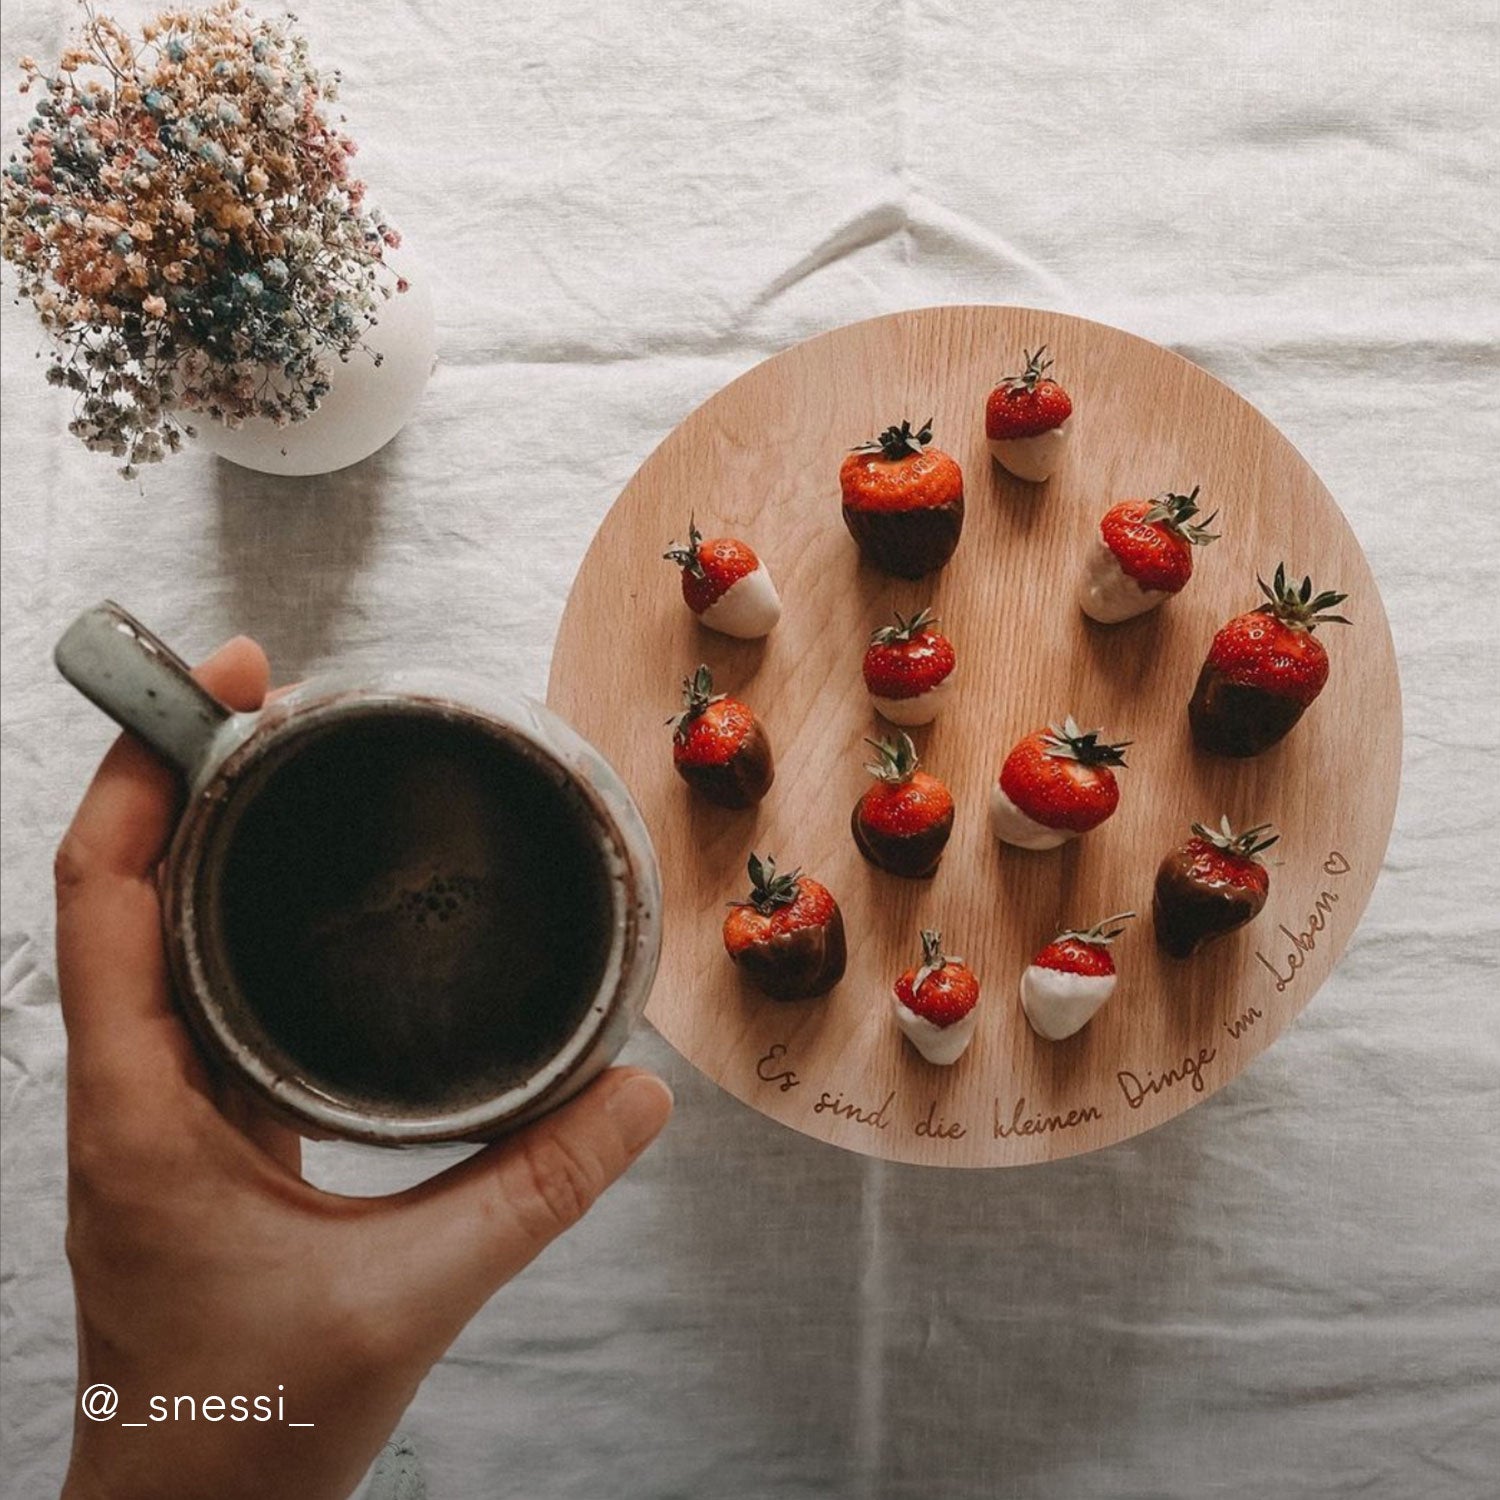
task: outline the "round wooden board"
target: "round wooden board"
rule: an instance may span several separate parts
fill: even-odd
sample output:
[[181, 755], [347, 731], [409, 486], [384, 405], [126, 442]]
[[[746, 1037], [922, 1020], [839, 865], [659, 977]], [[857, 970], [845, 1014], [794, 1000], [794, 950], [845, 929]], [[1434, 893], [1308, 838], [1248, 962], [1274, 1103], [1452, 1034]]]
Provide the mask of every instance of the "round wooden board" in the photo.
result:
[[[815, 338], [761, 364], [691, 414], [646, 461], [603, 523], [576, 578], [555, 649], [548, 700], [614, 762], [640, 801], [664, 867], [667, 942], [648, 1018], [700, 1070], [751, 1106], [822, 1141], [889, 1159], [944, 1166], [1002, 1166], [1054, 1159], [1108, 1145], [1169, 1119], [1233, 1078], [1307, 1003], [1347, 944], [1377, 876], [1393, 818], [1401, 750], [1399, 686], [1390, 632], [1369, 566], [1336, 504], [1301, 456], [1258, 412], [1198, 367], [1137, 337], [1066, 315], [998, 306], [954, 306], [881, 317]], [[871, 628], [932, 604], [959, 651], [959, 689], [936, 724], [913, 732], [928, 767], [951, 785], [959, 806], [954, 835], [934, 880], [906, 882], [865, 864], [849, 838], [849, 811], [867, 783], [863, 737], [887, 729], [869, 707], [858, 665]], [[1193, 750], [1184, 710], [1210, 637], [1223, 621], [1259, 602], [1255, 580], [1285, 559], [1289, 571], [1348, 593], [1353, 628], [1324, 627], [1333, 673], [1324, 694], [1283, 744], [1252, 762], [1216, 760]], [[861, 562], [841, 519], [837, 472], [845, 451], [893, 421], [934, 415], [935, 442], [963, 464], [968, 508], [960, 547], [944, 572], [916, 583], [890, 579]], [[1133, 743], [1115, 817], [1057, 852], [1032, 853], [998, 845], [987, 830], [987, 792], [1006, 750], [1027, 731], [1067, 714]], [[850, 939], [848, 975], [827, 997], [787, 1005], [762, 998], [737, 974], [720, 945], [725, 902], [743, 897], [751, 849], [821, 878], [841, 901]], [[1076, 579], [1099, 517], [1115, 500], [1200, 484], [1224, 538], [1203, 552], [1186, 592], [1146, 616], [1112, 628], [1091, 624], [1073, 602]], [[1250, 927], [1183, 964], [1157, 952], [1149, 918], [1154, 869], [1197, 819], [1272, 822], [1280, 828], [1267, 907]], [[673, 772], [666, 719], [678, 704], [680, 679], [702, 660], [764, 719], [777, 754], [777, 781], [759, 809], [730, 814], [700, 803]], [[1074, 1039], [1052, 1044], [1032, 1034], [1017, 999], [1021, 970], [1056, 930], [1132, 907], [1143, 914], [1115, 947], [1121, 978], [1114, 997]], [[661, 551], [684, 534], [692, 511], [706, 535], [742, 535], [767, 561], [785, 602], [782, 622], [765, 642], [737, 642], [698, 626]], [[1023, 485], [991, 464], [983, 434], [982, 405], [996, 379], [1045, 342], [1075, 403], [1069, 456], [1047, 485]], [[924, 1064], [893, 1023], [890, 985], [917, 956], [919, 927], [939, 927], [984, 987], [975, 1042], [952, 1069]]]

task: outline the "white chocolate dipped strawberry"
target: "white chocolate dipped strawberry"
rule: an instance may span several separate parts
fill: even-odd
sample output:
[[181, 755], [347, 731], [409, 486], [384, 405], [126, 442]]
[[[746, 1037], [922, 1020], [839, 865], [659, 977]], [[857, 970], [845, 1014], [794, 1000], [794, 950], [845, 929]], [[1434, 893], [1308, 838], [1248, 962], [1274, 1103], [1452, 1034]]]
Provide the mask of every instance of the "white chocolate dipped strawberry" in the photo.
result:
[[896, 612], [895, 625], [878, 628], [872, 635], [862, 663], [863, 678], [875, 710], [889, 722], [906, 727], [925, 725], [933, 720], [952, 694], [957, 656], [950, 640], [936, 629], [938, 623], [927, 608], [909, 619]]
[[1132, 499], [1117, 504], [1104, 514], [1087, 560], [1079, 591], [1079, 604], [1084, 613], [1099, 623], [1115, 624], [1149, 611], [1181, 590], [1193, 575], [1193, 548], [1215, 541], [1219, 534], [1208, 531], [1218, 512], [1197, 523], [1199, 486], [1186, 495], [1169, 492], [1150, 500]]
[[1028, 735], [1011, 750], [990, 793], [990, 815], [993, 834], [1003, 842], [1031, 850], [1049, 850], [1095, 827], [1112, 815], [1118, 805], [1119, 789], [1111, 768], [1125, 766], [1124, 751], [1130, 741], [1110, 744], [1101, 741], [1102, 730], [1083, 732], [1070, 715], [1060, 726], [1055, 724]]
[[1024, 971], [1020, 983], [1020, 999], [1031, 1028], [1046, 1040], [1061, 1040], [1076, 1034], [1111, 996], [1117, 983], [1116, 967], [1109, 947], [1124, 929], [1116, 925], [1136, 916], [1134, 912], [1123, 912], [1106, 919], [1087, 930], [1064, 930], [1039, 952]]
[[921, 931], [922, 957], [920, 965], [904, 973], [895, 983], [893, 997], [896, 1021], [907, 1038], [928, 1063], [943, 1066], [955, 1064], [970, 1044], [977, 1022], [978, 980], [961, 958], [944, 955], [940, 932], [925, 930]]
[[1025, 352], [1026, 368], [1020, 375], [1005, 376], [990, 394], [986, 406], [986, 434], [991, 457], [1015, 477], [1034, 484], [1046, 481], [1062, 462], [1068, 436], [1067, 422], [1072, 413], [1072, 402], [1064, 388], [1044, 374], [1053, 363], [1045, 358], [1045, 345], [1032, 354]]
[[765, 636], [779, 621], [782, 604], [768, 568], [748, 544], [736, 538], [703, 539], [692, 518], [687, 547], [674, 544], [662, 555], [680, 566], [684, 602], [706, 627], [736, 638], [753, 639]]

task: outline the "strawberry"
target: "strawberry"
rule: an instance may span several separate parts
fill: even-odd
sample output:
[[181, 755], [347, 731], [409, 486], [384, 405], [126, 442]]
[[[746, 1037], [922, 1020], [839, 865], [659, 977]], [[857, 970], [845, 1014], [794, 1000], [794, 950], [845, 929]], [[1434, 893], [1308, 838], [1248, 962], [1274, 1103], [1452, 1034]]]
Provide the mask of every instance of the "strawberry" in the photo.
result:
[[881, 627], [873, 633], [862, 663], [863, 677], [875, 710], [892, 723], [909, 727], [930, 723], [952, 690], [956, 654], [950, 641], [936, 629], [937, 622], [926, 608], [908, 620], [896, 611], [896, 625]]
[[1066, 391], [1045, 373], [1053, 364], [1044, 358], [1046, 349], [1044, 345], [1033, 354], [1025, 352], [1026, 368], [1020, 375], [1005, 376], [988, 397], [985, 416], [986, 434], [992, 458], [1016, 477], [1033, 483], [1047, 480], [1060, 462], [1067, 441], [1066, 423], [1072, 412], [1072, 403]]
[[1256, 579], [1269, 602], [1228, 622], [1214, 637], [1188, 708], [1194, 741], [1204, 751], [1235, 757], [1254, 756], [1282, 740], [1325, 686], [1329, 671], [1328, 655], [1313, 633], [1319, 623], [1351, 623], [1341, 615], [1325, 613], [1348, 597], [1339, 592], [1314, 593], [1310, 578], [1304, 577], [1300, 587], [1287, 583], [1284, 564], [1279, 564], [1272, 585]]
[[1100, 742], [1100, 730], [1084, 733], [1070, 716], [1060, 726], [1054, 725], [1028, 735], [1011, 750], [991, 791], [991, 823], [997, 839], [1026, 849], [1050, 849], [1099, 825], [1114, 812], [1120, 796], [1111, 767], [1126, 765], [1123, 753], [1130, 741], [1113, 744]]
[[1186, 495], [1168, 492], [1151, 500], [1128, 500], [1115, 505], [1103, 516], [1078, 597], [1083, 613], [1102, 623], [1116, 623], [1150, 610], [1183, 588], [1192, 575], [1194, 547], [1210, 544], [1220, 534], [1209, 531], [1217, 513], [1196, 524], [1198, 488]]
[[977, 979], [962, 958], [945, 956], [939, 931], [921, 931], [922, 956], [920, 965], [903, 973], [894, 985], [894, 1010], [901, 1030], [929, 1063], [947, 1066], [956, 1062], [969, 1045], [975, 1030], [980, 989]]
[[938, 779], [919, 769], [919, 758], [910, 737], [903, 732], [893, 740], [865, 741], [875, 749], [877, 760], [865, 767], [877, 780], [858, 800], [851, 816], [851, 828], [857, 848], [873, 865], [894, 874], [915, 879], [933, 875], [953, 829], [955, 804], [948, 788]]
[[1125, 929], [1115, 925], [1135, 917], [1134, 911], [1114, 915], [1086, 930], [1065, 930], [1039, 951], [1021, 977], [1020, 992], [1023, 1008], [1034, 1031], [1048, 1040], [1063, 1040], [1079, 1031], [1112, 995], [1118, 978], [1109, 946]]
[[917, 578], [945, 566], [958, 544], [964, 516], [963, 478], [959, 465], [949, 455], [931, 447], [931, 419], [913, 433], [909, 420], [885, 430], [879, 437], [852, 450], [840, 468], [844, 522], [866, 558], [884, 571], [904, 578]]
[[767, 995], [779, 1000], [794, 1000], [821, 994], [833, 987], [843, 975], [846, 963], [846, 943], [842, 913], [827, 888], [796, 870], [788, 874], [777, 874], [773, 857], [763, 862], [753, 852], [747, 861], [752, 890], [744, 902], [733, 903], [723, 925], [723, 939], [727, 953]]
[[1235, 835], [1226, 816], [1217, 832], [1195, 822], [1192, 826], [1193, 837], [1164, 858], [1156, 876], [1153, 909], [1156, 938], [1162, 949], [1175, 958], [1188, 958], [1205, 944], [1249, 923], [1262, 910], [1268, 896], [1269, 876], [1259, 856], [1280, 838], [1267, 823]]
[[729, 537], [704, 541], [694, 519], [690, 517], [689, 542], [686, 547], [674, 543], [662, 556], [680, 565], [683, 598], [691, 611], [708, 627], [736, 638], [750, 639], [765, 636], [779, 620], [782, 605], [769, 571], [748, 543]]
[[667, 722], [674, 725], [673, 760], [678, 773], [708, 801], [727, 808], [747, 808], [763, 799], [775, 776], [770, 740], [757, 717], [745, 704], [724, 694], [714, 694], [711, 673], [706, 665], [700, 665], [693, 677], [683, 680], [684, 711]]

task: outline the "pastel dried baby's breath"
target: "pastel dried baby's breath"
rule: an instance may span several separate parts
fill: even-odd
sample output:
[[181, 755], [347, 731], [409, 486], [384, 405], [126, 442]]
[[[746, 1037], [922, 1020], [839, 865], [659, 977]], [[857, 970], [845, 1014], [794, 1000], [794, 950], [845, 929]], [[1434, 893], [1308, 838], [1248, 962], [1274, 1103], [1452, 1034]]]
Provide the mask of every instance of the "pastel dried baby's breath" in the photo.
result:
[[236, 0], [218, 0], [203, 10], [167, 9], [133, 33], [85, 1], [79, 31], [50, 73], [29, 57], [21, 59], [21, 92], [39, 95], [1, 176], [0, 250], [19, 270], [19, 294], [30, 301], [56, 344], [46, 378], [78, 395], [71, 429], [88, 447], [123, 459], [126, 474], [181, 447], [187, 412], [235, 426], [257, 414], [282, 425], [307, 418], [328, 392], [329, 360], [346, 360], [360, 349], [388, 291], [377, 277], [383, 251], [401, 241], [348, 170], [356, 145], [325, 112], [337, 95], [338, 75], [314, 69], [293, 17], [259, 21]]

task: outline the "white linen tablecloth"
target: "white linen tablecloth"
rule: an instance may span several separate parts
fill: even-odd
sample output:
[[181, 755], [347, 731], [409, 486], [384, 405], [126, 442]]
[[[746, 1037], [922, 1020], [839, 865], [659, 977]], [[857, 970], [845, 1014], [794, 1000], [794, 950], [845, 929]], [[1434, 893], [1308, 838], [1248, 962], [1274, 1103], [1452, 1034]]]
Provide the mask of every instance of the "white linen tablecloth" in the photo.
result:
[[[32, 1500], [56, 1486], [72, 1419], [73, 1327], [63, 1250], [63, 1043], [54, 982], [49, 856], [111, 728], [52, 673], [50, 645], [78, 608], [113, 594], [190, 655], [240, 630], [262, 639], [282, 680], [337, 663], [452, 661], [539, 692], [567, 587], [592, 531], [637, 464], [701, 399], [768, 354], [836, 324], [908, 306], [974, 300], [1045, 305], [1120, 325], [1195, 358], [1258, 405], [1308, 457], [1343, 505], [1380, 579], [1401, 656], [1407, 729], [1406, 777], [1386, 870], [1345, 961], [1300, 1022], [1237, 1082], [1165, 1128], [1100, 1154], [1047, 1168], [957, 1174], [881, 1165], [814, 1144], [731, 1102], [647, 1032], [627, 1054], [667, 1072], [680, 1104], [666, 1138], [582, 1225], [490, 1304], [427, 1381], [403, 1421], [436, 1500], [662, 1500], [666, 1497], [1367, 1497], [1446, 1500], [1491, 1494], [1500, 1453], [1500, 1052], [1495, 671], [1497, 526], [1497, 11], [1469, 0], [967, 6], [946, 0], [536, 0], [306, 0], [299, 10], [323, 62], [341, 67], [362, 171], [432, 278], [442, 361], [415, 422], [382, 454], [329, 480], [271, 481], [192, 453], [127, 484], [65, 434], [69, 399], [41, 383], [29, 313], [6, 305], [3, 350], [3, 1172], [4, 1496]], [[410, 1179], [433, 1161], [320, 1146], [311, 1167], [324, 1184], [361, 1191]], [[4, 0], [3, 64], [59, 51], [68, 0]], [[6, 139], [27, 112], [6, 93]]]

